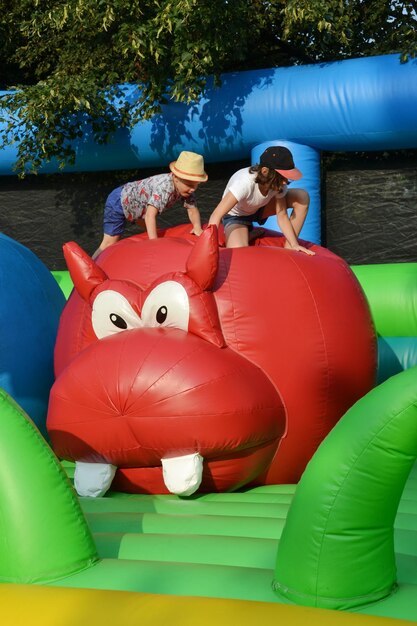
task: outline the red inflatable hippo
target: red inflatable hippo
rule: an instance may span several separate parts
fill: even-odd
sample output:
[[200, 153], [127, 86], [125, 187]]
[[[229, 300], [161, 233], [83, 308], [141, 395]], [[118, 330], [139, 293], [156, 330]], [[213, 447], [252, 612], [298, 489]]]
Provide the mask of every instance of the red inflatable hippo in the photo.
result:
[[219, 250], [216, 227], [208, 227], [199, 239], [188, 234], [189, 226], [181, 226], [162, 232], [156, 241], [140, 234], [121, 241], [102, 253], [96, 263], [73, 242], [63, 248], [75, 288], [62, 314], [55, 354], [56, 381], [51, 392], [47, 424], [53, 447], [59, 457], [76, 461], [75, 484], [80, 495], [101, 495], [109, 488], [133, 492], [190, 494], [196, 491], [234, 490], [245, 484], [296, 482], [320, 442], [344, 412], [373, 386], [376, 366], [376, 343], [369, 311], [360, 286], [345, 262], [324, 248], [314, 245], [315, 257], [284, 249], [282, 236], [272, 232], [248, 248]]

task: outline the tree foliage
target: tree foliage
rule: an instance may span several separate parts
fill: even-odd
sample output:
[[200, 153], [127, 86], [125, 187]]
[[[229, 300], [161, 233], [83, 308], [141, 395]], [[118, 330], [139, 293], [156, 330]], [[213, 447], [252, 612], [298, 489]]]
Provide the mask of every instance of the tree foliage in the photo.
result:
[[[152, 116], [164, 102], [171, 100], [191, 103], [204, 93], [207, 76], [212, 75], [219, 84], [221, 72], [309, 63], [395, 52], [400, 52], [404, 61], [416, 55], [416, 2], [412, 0], [387, 2], [383, 0], [215, 0], [0, 0], [0, 61], [2, 69], [1, 87], [6, 91], [2, 97], [2, 145], [16, 144], [18, 151], [16, 169], [21, 173], [38, 170], [42, 162], [56, 157], [61, 167], [74, 161], [74, 140], [82, 136], [87, 125], [97, 142], [106, 142], [117, 128], [125, 127]], [[124, 98], [123, 84], [138, 84], [140, 96], [134, 103]]]

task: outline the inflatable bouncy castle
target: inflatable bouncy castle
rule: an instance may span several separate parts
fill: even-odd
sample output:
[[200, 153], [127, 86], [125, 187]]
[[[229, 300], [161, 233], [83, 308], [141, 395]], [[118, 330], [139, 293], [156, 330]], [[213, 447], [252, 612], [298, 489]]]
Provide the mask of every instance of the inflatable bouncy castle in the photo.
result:
[[[165, 615], [178, 625], [200, 619], [249, 624], [261, 619], [271, 622], [326, 624], [380, 624], [379, 615], [415, 619], [415, 574], [412, 566], [417, 495], [415, 472], [408, 478], [417, 454], [415, 367], [388, 378], [353, 404], [326, 436], [308, 463], [298, 484], [265, 484], [262, 476], [232, 492], [204, 493], [204, 475], [200, 490], [188, 496], [115, 492], [116, 481], [135, 468], [119, 467], [107, 494], [77, 497], [72, 486], [78, 463], [58, 459], [25, 413], [5, 391], [0, 394], [0, 496], [2, 504], [0, 555], [4, 620], [54, 626], [62, 620], [84, 625], [90, 622], [129, 624], [135, 615], [146, 625]], [[232, 320], [244, 320], [236, 290], [226, 277], [235, 271], [232, 251], [214, 247], [212, 230], [197, 240], [174, 230], [153, 243], [138, 237], [113, 246], [96, 264], [75, 244], [65, 248], [75, 287], [61, 318], [57, 348], [57, 377], [49, 405], [53, 419], [62, 417], [58, 442], [77, 452], [82, 438], [89, 438], [100, 454], [84, 458], [87, 463], [103, 467], [102, 444], [112, 452], [120, 450], [128, 434], [140, 461], [154, 453], [148, 442], [165, 439], [165, 429], [175, 433], [175, 423], [194, 419], [204, 442], [211, 441], [212, 406], [227, 407], [220, 397], [192, 414], [194, 388], [180, 378], [174, 385], [167, 384], [188, 359], [194, 364], [199, 352], [211, 366], [203, 368], [203, 391], [214, 367], [244, 394], [238, 375], [249, 371], [273, 399], [274, 383], [255, 373], [256, 347], [248, 364], [241, 366], [250, 345]], [[346, 325], [337, 298], [327, 300], [314, 280], [314, 270], [297, 262], [318, 261], [323, 274], [336, 272], [358, 304], [357, 331], [372, 352], [375, 344], [367, 306], [357, 280], [341, 260], [315, 245], [315, 258], [282, 249], [280, 236], [273, 232], [258, 245], [241, 251], [255, 258], [265, 250], [288, 263], [293, 256], [301, 279], [291, 304], [297, 311], [299, 292], [304, 309], [314, 294], [312, 310], [321, 311], [322, 322], [304, 317], [310, 328], [319, 328], [316, 343], [331, 355], [339, 350], [326, 326], [338, 310], [338, 323]], [[220, 431], [230, 433], [229, 450], [235, 446], [235, 454], [224, 454], [217, 465], [205, 449], [202, 472], [219, 480], [219, 466], [229, 482], [245, 469], [240, 423], [224, 412]], [[388, 327], [388, 300], [376, 286], [384, 277], [382, 266], [365, 279], [378, 335], [383, 327], [391, 332], [411, 315], [405, 297], [396, 300]], [[141, 258], [154, 276], [143, 287], [133, 279], [132, 268], [120, 279], [113, 275], [124, 249], [138, 247], [145, 254]], [[274, 404], [281, 443], [292, 429], [284, 392]], [[171, 249], [178, 258], [178, 244], [184, 248], [176, 273], [158, 269], [161, 249]], [[236, 296], [229, 327], [224, 323], [220, 296], [223, 285]], [[417, 268], [408, 267], [403, 279], [398, 275], [397, 288], [406, 285], [412, 298], [417, 291]], [[153, 384], [140, 388], [140, 377], [129, 371], [137, 350], [139, 367], [153, 374]], [[253, 415], [265, 414], [261, 427], [274, 425], [261, 398], [258, 403], [249, 389]], [[199, 264], [199, 247], [203, 245], [212, 270], [218, 263], [216, 278]], [[168, 491], [176, 477], [168, 474], [168, 487], [159, 467], [156, 485]], [[221, 360], [229, 342], [242, 348], [235, 356]], [[159, 427], [152, 432], [145, 408], [151, 407]], [[292, 372], [292, 354], [273, 349], [275, 359], [282, 355]], [[110, 365], [115, 375], [125, 367], [128, 385], [109, 375]], [[317, 367], [306, 346], [305, 371]], [[162, 370], [155, 351], [156, 336], [161, 343]], [[297, 441], [305, 452], [305, 437], [301, 423]], [[251, 419], [240, 411], [236, 413], [246, 426]], [[343, 613], [307, 607], [343, 608]], [[134, 421], [145, 424], [143, 439]], [[178, 413], [182, 394], [187, 412]], [[359, 353], [351, 333], [350, 347]], [[271, 464], [279, 459], [280, 443]], [[109, 398], [103, 392], [103, 383], [107, 383]], [[30, 327], [30, 316], [21, 323]], [[169, 318], [176, 326], [162, 324]], [[352, 368], [345, 369], [345, 382]], [[84, 403], [91, 408], [83, 415]]]
[[[181, 227], [162, 232], [155, 242], [138, 235], [115, 244], [94, 261], [74, 242], [64, 246], [73, 290], [64, 309], [51, 274], [17, 245], [2, 270], [9, 275], [0, 285], [5, 312], [3, 366], [7, 388], [0, 391], [0, 614], [4, 623], [51, 625], [194, 623], [374, 625], [416, 623], [417, 574], [415, 563], [417, 492], [417, 372], [413, 360], [416, 331], [417, 266], [353, 268], [302, 232], [315, 257], [283, 249], [281, 235], [270, 231], [248, 248], [230, 250], [218, 245], [216, 229], [209, 228], [198, 240]], [[232, 75], [224, 86], [241, 94], [241, 128], [227, 126], [222, 136], [207, 122], [202, 132], [194, 133], [214, 158], [217, 149], [229, 156], [237, 150], [257, 150], [256, 142], [269, 141], [275, 133], [278, 102], [285, 141], [295, 141], [313, 165], [305, 179], [308, 187], [317, 171], [317, 150], [416, 146], [415, 65], [399, 66], [395, 55], [320, 66], [256, 72], [256, 77]], [[165, 136], [152, 135], [149, 143], [138, 138], [149, 126], [133, 130], [130, 155], [165, 156], [180, 143], [177, 108], [164, 126]], [[42, 436], [24, 407], [25, 346], [29, 343], [38, 364], [29, 373], [32, 382], [40, 369], [48, 373], [38, 391], [32, 384], [30, 394], [40, 409], [36, 420], [41, 429], [48, 404], [48, 433]], [[208, 114], [219, 102], [201, 102], [201, 115], [181, 109], [187, 125], [218, 118]], [[270, 111], [256, 127], [247, 119], [263, 105]], [[80, 145], [80, 157], [94, 163], [87, 145]], [[51, 379], [52, 350], [55, 340], [55, 383]], [[306, 92], [306, 78], [318, 89]], [[52, 384], [47, 404], [45, 383]], [[50, 298], [52, 315], [44, 315]], [[306, 114], [316, 107], [322, 115]]]

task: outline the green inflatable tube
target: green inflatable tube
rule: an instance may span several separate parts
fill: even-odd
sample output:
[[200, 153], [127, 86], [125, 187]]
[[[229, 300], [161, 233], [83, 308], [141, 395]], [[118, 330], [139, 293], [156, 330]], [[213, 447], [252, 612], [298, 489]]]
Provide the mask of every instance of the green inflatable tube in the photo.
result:
[[1, 503], [0, 526], [0, 581], [14, 583], [44, 583], [63, 578], [90, 567], [98, 561], [95, 545], [74, 492], [62, 468], [46, 442], [26, 414], [4, 390], [0, 389], [0, 493]]
[[368, 300], [377, 333], [382, 336], [417, 336], [417, 318], [416, 314], [417, 300], [416, 278], [417, 274], [417, 263], [393, 263], [391, 264], [359, 265], [351, 267], [362, 287]]
[[335, 427], [321, 445], [308, 466], [297, 488], [279, 544], [275, 571], [274, 590], [282, 597], [298, 604], [333, 609], [350, 609], [383, 599], [396, 589], [396, 572], [393, 525], [404, 486], [417, 455], [417, 367], [389, 379], [355, 404]]

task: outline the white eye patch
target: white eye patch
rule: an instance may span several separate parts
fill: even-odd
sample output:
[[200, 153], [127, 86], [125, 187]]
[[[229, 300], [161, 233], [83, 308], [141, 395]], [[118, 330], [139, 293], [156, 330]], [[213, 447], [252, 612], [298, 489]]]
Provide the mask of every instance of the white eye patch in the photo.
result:
[[126, 298], [118, 292], [111, 290], [107, 290], [98, 294], [94, 301], [92, 311], [92, 323], [94, 331], [98, 339], [133, 328], [144, 327], [140, 317], [133, 309]]
[[156, 286], [148, 296], [145, 301], [142, 308], [142, 320], [145, 327], [174, 327], [187, 331], [189, 320], [189, 300], [188, 295], [184, 287], [179, 283], [175, 281], [167, 281]]

